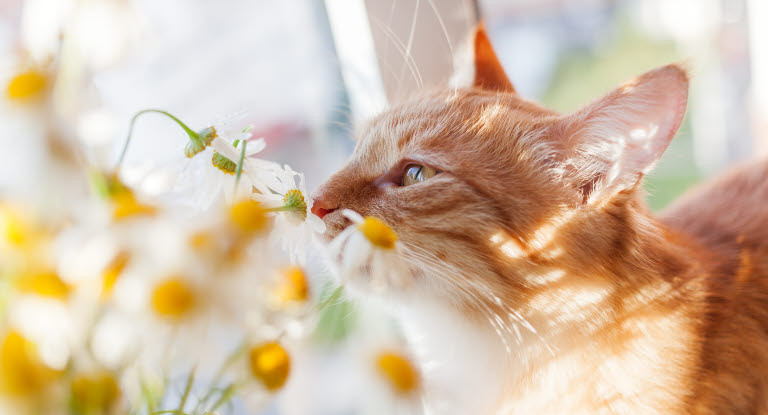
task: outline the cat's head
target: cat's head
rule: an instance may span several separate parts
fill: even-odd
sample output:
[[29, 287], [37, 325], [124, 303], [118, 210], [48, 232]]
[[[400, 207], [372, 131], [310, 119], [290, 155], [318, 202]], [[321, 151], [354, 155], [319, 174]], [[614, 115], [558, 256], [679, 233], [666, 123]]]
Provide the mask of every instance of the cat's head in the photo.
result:
[[638, 183], [664, 152], [680, 124], [685, 111], [688, 81], [685, 71], [674, 65], [661, 67], [640, 76], [572, 114], [560, 114], [518, 96], [495, 55], [481, 26], [474, 33], [475, 78], [470, 87], [434, 92], [416, 96], [378, 116], [357, 130], [357, 145], [349, 163], [316, 190], [314, 211], [326, 221], [328, 237], [333, 237], [351, 223], [342, 214], [343, 208], [380, 218], [398, 233], [416, 281], [430, 287], [442, 287], [449, 293], [463, 288], [455, 285], [490, 287], [493, 292], [514, 296], [536, 285], [534, 280], [569, 261], [570, 266], [588, 266], [616, 252], [619, 235], [631, 226], [620, 218], [627, 205], [639, 203], [632, 196]]

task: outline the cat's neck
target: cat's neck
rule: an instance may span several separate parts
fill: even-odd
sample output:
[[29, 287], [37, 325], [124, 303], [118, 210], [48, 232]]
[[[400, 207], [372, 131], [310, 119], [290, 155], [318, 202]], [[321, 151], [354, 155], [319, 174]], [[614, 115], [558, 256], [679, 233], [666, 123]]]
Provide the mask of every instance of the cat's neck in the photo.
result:
[[[620, 230], [613, 234], [596, 234], [577, 224], [570, 229], [563, 229], [556, 259], [542, 260], [541, 252], [536, 253], [536, 259], [527, 263], [526, 278], [541, 283], [540, 287], [516, 294], [495, 293], [484, 307], [493, 313], [458, 312], [421, 302], [408, 308], [408, 315], [404, 320], [410, 338], [423, 362], [427, 387], [471, 408], [504, 408], [503, 413], [600, 413], [609, 401], [612, 408], [641, 413], [653, 413], [650, 407], [635, 407], [641, 402], [671, 412], [684, 401], [676, 393], [689, 381], [696, 358], [698, 313], [697, 288], [704, 264], [696, 258], [701, 254], [640, 209], [622, 207], [621, 214], [614, 214], [609, 220], [621, 223], [601, 224]], [[504, 278], [519, 278], [521, 259], [510, 261], [514, 266]], [[455, 379], [466, 380], [449, 392], [448, 379], [455, 385]], [[446, 409], [434, 413], [470, 413]], [[482, 385], [483, 390], [476, 390], [466, 385]], [[588, 216], [572, 220], [593, 221]], [[457, 404], [447, 400], [447, 409]], [[562, 397], [553, 403], [552, 396]]]

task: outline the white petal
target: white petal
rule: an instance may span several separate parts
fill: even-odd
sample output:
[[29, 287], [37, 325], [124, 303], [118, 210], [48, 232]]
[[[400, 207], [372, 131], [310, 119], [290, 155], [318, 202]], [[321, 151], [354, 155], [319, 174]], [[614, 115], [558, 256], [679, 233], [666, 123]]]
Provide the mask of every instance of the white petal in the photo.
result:
[[238, 151], [233, 147], [231, 143], [223, 139], [217, 137], [213, 140], [212, 145], [215, 151], [228, 158], [236, 163], [239, 161], [240, 155]]
[[256, 154], [262, 151], [266, 147], [266, 143], [263, 138], [259, 138], [254, 140], [247, 140], [246, 155], [251, 156]]
[[306, 221], [310, 227], [313, 232], [318, 233], [324, 233], [326, 228], [324, 221], [310, 212], [308, 212]]
[[357, 224], [361, 223], [365, 220], [364, 219], [361, 215], [354, 211], [349, 209], [343, 209], [342, 214], [353, 222]]

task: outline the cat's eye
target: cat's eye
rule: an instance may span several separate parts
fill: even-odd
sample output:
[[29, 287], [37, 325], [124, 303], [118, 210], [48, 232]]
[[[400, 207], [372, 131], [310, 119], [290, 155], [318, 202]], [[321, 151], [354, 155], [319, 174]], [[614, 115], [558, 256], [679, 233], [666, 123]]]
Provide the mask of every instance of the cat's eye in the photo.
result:
[[434, 176], [438, 173], [436, 170], [428, 166], [412, 164], [406, 167], [404, 175], [402, 176], [401, 185], [403, 186], [407, 186], [421, 182]]

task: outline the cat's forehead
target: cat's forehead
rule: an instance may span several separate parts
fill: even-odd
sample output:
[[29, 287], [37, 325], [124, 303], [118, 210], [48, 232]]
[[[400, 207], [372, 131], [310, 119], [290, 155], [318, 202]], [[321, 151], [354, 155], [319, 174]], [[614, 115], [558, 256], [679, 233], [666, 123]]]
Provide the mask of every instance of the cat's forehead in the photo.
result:
[[500, 133], [507, 127], [514, 125], [519, 128], [534, 127], [541, 119], [552, 116], [556, 113], [512, 94], [485, 93], [477, 90], [455, 90], [428, 94], [413, 98], [379, 115], [360, 128], [357, 134], [358, 144], [352, 159], [356, 164], [374, 172], [384, 172], [401, 159], [433, 153], [447, 153], [458, 147], [471, 147], [480, 134], [485, 140], [494, 138], [494, 130]]

